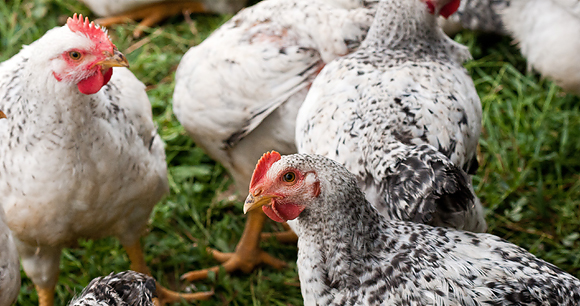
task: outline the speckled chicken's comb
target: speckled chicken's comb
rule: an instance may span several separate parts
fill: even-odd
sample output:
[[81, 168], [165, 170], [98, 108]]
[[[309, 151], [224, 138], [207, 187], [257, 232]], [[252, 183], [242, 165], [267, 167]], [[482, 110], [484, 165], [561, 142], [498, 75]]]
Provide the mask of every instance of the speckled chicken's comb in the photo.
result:
[[281, 159], [281, 155], [276, 151], [272, 151], [264, 154], [259, 160], [253, 173], [250, 185], [250, 189], [254, 187], [265, 175], [272, 164]]
[[92, 40], [96, 40], [100, 42], [106, 41], [110, 43], [109, 38], [105, 30], [98, 26], [93, 23], [95, 22], [89, 22], [88, 16], [83, 20], [82, 14], [77, 16], [76, 12], [72, 17], [68, 17], [67, 24], [70, 30], [74, 32], [81, 32], [83, 33]]

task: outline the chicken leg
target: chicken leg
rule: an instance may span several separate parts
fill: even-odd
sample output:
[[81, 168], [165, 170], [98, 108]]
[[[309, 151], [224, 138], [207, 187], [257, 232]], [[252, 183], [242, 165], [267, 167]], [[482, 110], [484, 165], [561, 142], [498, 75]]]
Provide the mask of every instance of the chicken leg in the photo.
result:
[[[167, 303], [175, 303], [183, 300], [188, 301], [201, 300], [205, 300], [211, 297], [215, 293], [212, 291], [208, 292], [188, 293], [179, 293], [168, 289], [162, 286], [158, 283], [156, 283], [156, 292], [159, 300], [154, 304], [159, 305], [163, 305]], [[124, 247], [131, 262], [130, 270], [146, 274], [151, 275], [150, 271], [146, 264], [140, 242], [138, 240], [135, 244]]]
[[43, 288], [37, 285], [35, 285], [36, 290], [38, 295], [38, 300], [39, 306], [53, 306], [54, 304], [54, 293], [55, 289], [54, 287], [48, 288]]
[[[238, 270], [248, 273], [252, 271], [254, 267], [262, 263], [272, 266], [277, 269], [281, 269], [287, 266], [285, 262], [275, 258], [259, 248], [260, 237], [263, 226], [267, 216], [260, 210], [255, 210], [248, 213], [248, 217], [244, 231], [234, 253], [224, 253], [210, 249], [210, 251], [215, 259], [222, 263], [222, 265], [226, 272], [232, 272]], [[220, 266], [215, 266], [211, 268], [189, 272], [184, 274], [181, 278], [191, 281], [207, 278], [209, 272], [212, 271], [216, 274], [219, 270]]]
[[138, 25], [133, 32], [133, 37], [139, 37], [143, 34], [143, 30], [156, 24], [164, 19], [178, 14], [183, 12], [198, 13], [204, 13], [208, 11], [202, 3], [190, 1], [164, 1], [152, 4], [129, 11], [120, 15], [109, 17], [100, 18], [94, 21], [99, 25], [107, 27], [114, 24], [124, 23], [128, 20], [142, 20]]

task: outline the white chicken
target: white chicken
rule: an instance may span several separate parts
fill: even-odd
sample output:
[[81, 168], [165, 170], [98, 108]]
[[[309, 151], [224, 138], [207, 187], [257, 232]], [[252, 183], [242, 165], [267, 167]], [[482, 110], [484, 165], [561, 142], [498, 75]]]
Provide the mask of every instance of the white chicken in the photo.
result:
[[[60, 255], [63, 247], [74, 246], [79, 238], [97, 239], [107, 236], [117, 236], [129, 254], [133, 269], [145, 273], [149, 272], [144, 260], [139, 239], [144, 230], [153, 207], [168, 190], [164, 145], [152, 120], [151, 107], [143, 84], [125, 67], [129, 64], [102, 29], [76, 15], [63, 26], [55, 28], [0, 65], [0, 107], [6, 111], [8, 116], [7, 128], [0, 129], [0, 138], [3, 145], [0, 149], [0, 183], [1, 204], [6, 213], [7, 223], [13, 232], [24, 269], [37, 288], [40, 305], [48, 306], [53, 304], [53, 292], [58, 279]], [[158, 291], [162, 302], [205, 297], [203, 293], [197, 295], [181, 295], [163, 288]]]
[[519, 46], [522, 53], [532, 67], [539, 71], [542, 75], [550, 78], [558, 85], [567, 91], [580, 95], [580, 61], [578, 55], [580, 48], [580, 0], [512, 0], [501, 14], [505, 26]]
[[379, 213], [367, 200], [357, 185], [358, 178], [338, 163], [322, 156], [298, 154], [281, 157], [276, 151], [264, 155], [256, 167], [243, 211], [251, 211], [260, 207], [272, 219], [279, 222], [295, 219], [299, 235], [297, 263], [304, 305], [390, 305], [438, 305], [469, 306], [578, 305], [580, 301], [580, 280], [531, 254], [527, 251], [496, 236], [431, 226], [410, 222], [389, 220]]
[[[294, 135], [296, 115], [312, 81], [326, 62], [352, 51], [362, 40], [371, 23], [374, 10], [360, 6], [370, 6], [373, 1], [343, 0], [266, 0], [243, 10], [217, 30], [200, 45], [190, 49], [182, 59], [177, 71], [173, 105], [175, 115], [195, 142], [213, 158], [223, 164], [234, 178], [238, 191], [243, 192], [249, 183], [255, 161], [265, 151], [274, 149], [287, 153], [295, 153]], [[234, 254], [224, 254], [213, 250], [214, 257], [221, 261], [228, 261], [223, 265], [227, 271], [238, 270], [251, 271], [255, 265], [263, 262], [279, 268], [286, 264], [259, 250], [259, 240], [265, 216], [258, 211], [249, 215], [244, 233]], [[192, 280], [207, 277], [208, 269], [185, 274], [185, 278]], [[216, 271], [218, 267], [210, 269]]]
[[502, 34], [510, 34], [520, 48], [530, 67], [534, 68], [544, 76], [550, 78], [566, 91], [580, 95], [580, 61], [576, 60], [580, 48], [580, 0], [464, 0], [466, 4], [459, 9], [461, 14], [454, 21], [442, 23], [449, 33], [452, 34], [462, 27], [469, 29]]
[[132, 34], [136, 37], [140, 36], [145, 28], [150, 27], [164, 19], [183, 12], [194, 13], [207, 13], [234, 14], [246, 5], [247, 0], [81, 0], [96, 14], [102, 18], [96, 20], [97, 23], [104, 26], [125, 22], [127, 19], [142, 20]]
[[472, 173], [477, 169], [476, 151], [481, 128], [481, 104], [473, 83], [462, 63], [471, 56], [467, 48], [449, 39], [437, 25], [436, 15], [450, 16], [459, 4], [459, 0], [382, 0], [379, 5], [374, 22], [361, 46], [353, 53], [337, 59], [325, 66], [314, 82], [298, 114], [296, 125], [296, 142], [300, 153], [319, 154], [340, 162], [358, 177], [360, 186], [371, 203], [389, 219], [412, 221], [479, 232], [487, 230], [482, 207], [471, 186], [470, 180], [462, 170]]
[[[14, 304], [20, 290], [20, 264], [17, 250], [10, 230], [7, 225], [3, 208], [0, 206], [0, 306], [8, 306]], [[1, 118], [7, 118], [1, 110], [0, 112], [0, 129], [4, 128], [4, 124], [7, 120]]]

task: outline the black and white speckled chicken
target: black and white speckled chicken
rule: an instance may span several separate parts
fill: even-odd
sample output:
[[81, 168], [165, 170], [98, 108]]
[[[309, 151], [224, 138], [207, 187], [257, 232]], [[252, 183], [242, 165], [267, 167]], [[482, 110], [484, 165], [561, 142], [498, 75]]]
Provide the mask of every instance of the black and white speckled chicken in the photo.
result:
[[112, 273], [107, 276], [95, 278], [84, 288], [81, 294], [72, 299], [68, 306], [154, 306], [153, 300], [156, 295], [156, 284], [154, 279], [147, 275], [132, 271], [125, 271], [116, 274]]
[[299, 235], [298, 268], [304, 305], [446, 305], [578, 305], [580, 301], [580, 281], [519, 247], [490, 234], [473, 233], [409, 222], [388, 220], [369, 203], [357, 185], [357, 178], [341, 165], [323, 156], [298, 154], [281, 157], [275, 152], [265, 154], [256, 167], [244, 208], [245, 212], [260, 207], [275, 221], [295, 220]]
[[[369, 5], [374, 1], [344, 0], [266, 0], [243, 10], [217, 30], [201, 44], [190, 49], [183, 57], [177, 71], [173, 104], [175, 115], [195, 142], [213, 158], [223, 164], [235, 180], [238, 191], [243, 194], [249, 183], [255, 161], [266, 151], [275, 149], [285, 153], [296, 153], [294, 135], [296, 114], [314, 78], [325, 64], [338, 56], [346, 54], [359, 45], [371, 24], [374, 10], [360, 6]], [[224, 266], [227, 271], [239, 269], [249, 272], [256, 265], [263, 262], [280, 268], [285, 264], [259, 249], [260, 232], [266, 217], [259, 212], [249, 215], [246, 227], [235, 253], [225, 254], [213, 251], [214, 257], [220, 261], [227, 260]], [[185, 278], [193, 280], [207, 276], [207, 269], [186, 274]]]
[[[58, 279], [60, 258], [62, 248], [76, 245], [78, 238], [97, 239], [108, 236], [117, 236], [127, 251], [134, 270], [148, 273], [139, 239], [146, 227], [152, 209], [168, 190], [164, 145], [153, 122], [151, 108], [144, 86], [127, 68], [128, 61], [112, 42], [105, 31], [75, 14], [65, 25], [51, 30], [0, 65], [0, 108], [7, 113], [6, 128], [0, 129], [0, 192], [7, 222], [14, 235], [24, 270], [38, 289], [40, 306], [53, 305], [53, 292]], [[181, 297], [195, 299], [196, 295], [178, 295], [160, 286], [158, 291], [162, 302], [180, 300]]]
[[473, 83], [462, 64], [470, 55], [467, 48], [449, 39], [437, 25], [436, 16], [452, 14], [459, 4], [459, 0], [383, 0], [380, 4], [373, 24], [367, 36], [356, 52], [337, 59], [326, 65], [315, 80], [298, 114], [296, 136], [299, 153], [319, 154], [340, 162], [359, 177], [359, 185], [376, 208], [387, 217], [397, 220], [407, 220], [474, 231], [485, 231], [486, 227], [482, 207], [472, 189], [470, 179], [461, 168], [471, 173], [477, 168], [476, 150], [481, 128], [481, 104]]
[[452, 34], [463, 27], [469, 29], [511, 35], [530, 65], [544, 76], [548, 77], [565, 90], [580, 95], [580, 62], [577, 58], [580, 45], [580, 0], [464, 0], [465, 4], [460, 7], [458, 16], [442, 23], [448, 33]]

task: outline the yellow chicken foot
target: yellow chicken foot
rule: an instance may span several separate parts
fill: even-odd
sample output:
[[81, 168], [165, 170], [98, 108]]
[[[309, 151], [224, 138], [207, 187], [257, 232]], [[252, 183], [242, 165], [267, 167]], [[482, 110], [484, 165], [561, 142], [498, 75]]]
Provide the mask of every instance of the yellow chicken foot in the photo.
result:
[[164, 19], [184, 12], [195, 13], [204, 13], [208, 11], [203, 4], [199, 2], [181, 1], [162, 1], [164, 2], [155, 3], [142, 7], [133, 10], [120, 15], [96, 19], [94, 23], [107, 27], [111, 25], [127, 22], [127, 20], [142, 20], [133, 32], [133, 37], [139, 37], [143, 34], [143, 30], [156, 24]]
[[[255, 210], [248, 213], [248, 217], [244, 231], [234, 253], [223, 253], [216, 250], [209, 249], [215, 259], [222, 262], [222, 267], [229, 273], [238, 270], [248, 273], [252, 271], [256, 266], [262, 263], [272, 266], [277, 269], [283, 269], [287, 264], [285, 262], [273, 257], [259, 248], [260, 236], [266, 217], [264, 213], [260, 210]], [[221, 266], [215, 266], [211, 268], [189, 272], [182, 275], [181, 279], [185, 279], [191, 281], [207, 278], [209, 271], [218, 272]]]
[[39, 306], [53, 306], [54, 304], [54, 292], [55, 288], [54, 287], [50, 288], [42, 288], [36, 285], [35, 287], [37, 291], [38, 297]]
[[291, 244], [292, 243], [296, 244], [298, 240], [298, 236], [295, 234], [287, 223], [282, 223], [282, 227], [283, 226], [285, 230], [284, 232], [268, 233], [261, 233], [261, 241], [265, 241], [271, 239], [269, 238], [273, 237], [278, 241], [281, 243]]
[[[156, 306], [183, 301], [207, 300], [215, 293], [212, 291], [208, 292], [186, 293], [181, 293], [170, 290], [164, 287], [157, 282], [156, 283], [156, 288], [157, 300], [154, 302]], [[151, 275], [150, 271], [145, 262], [140, 242], [138, 242], [129, 246], [125, 246], [125, 249], [131, 262], [130, 270], [146, 274]]]

